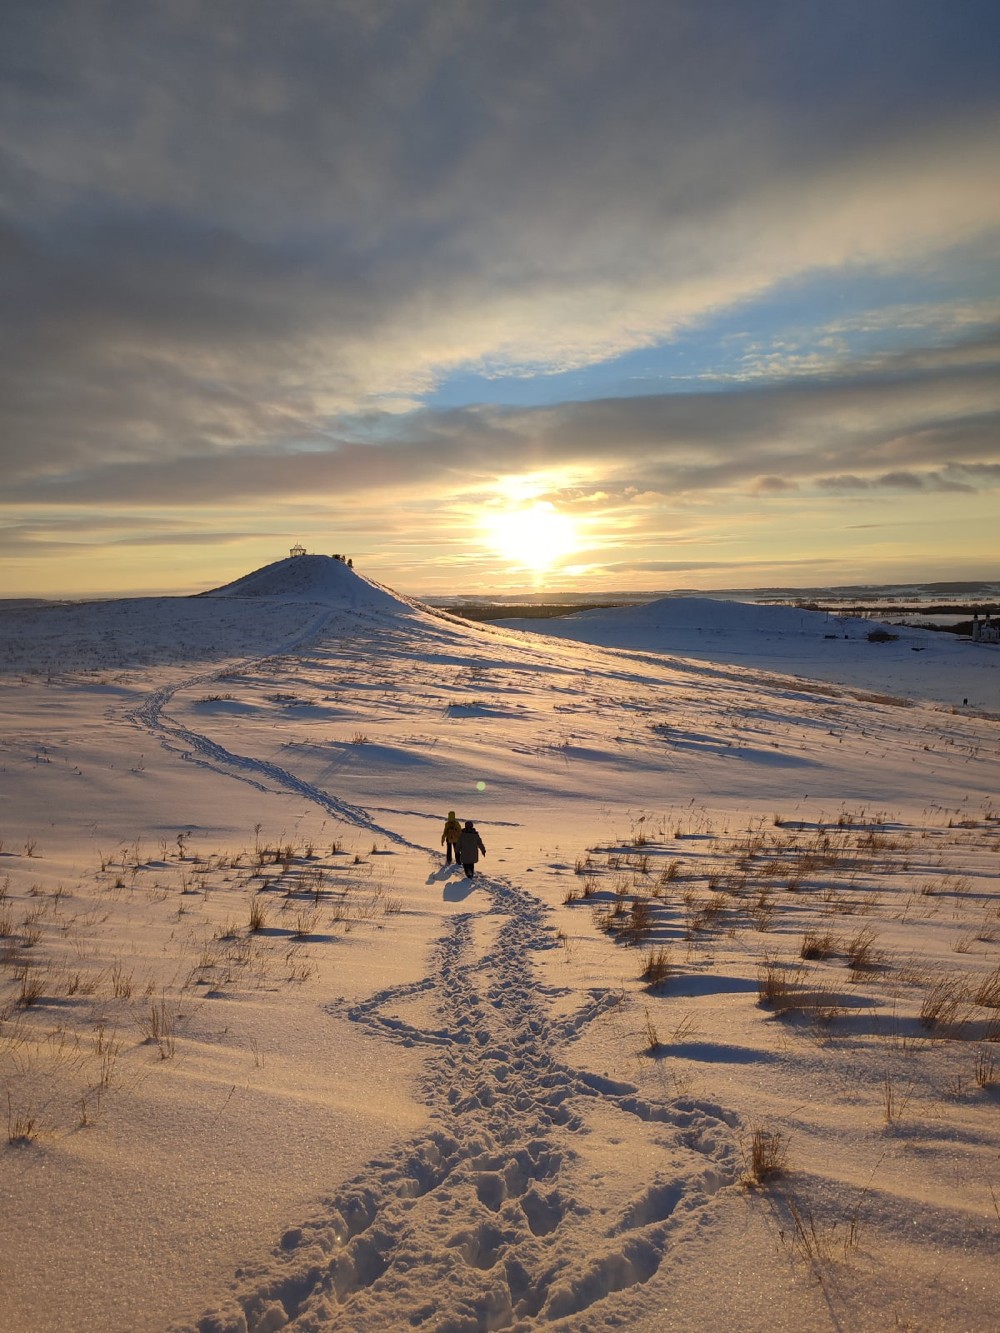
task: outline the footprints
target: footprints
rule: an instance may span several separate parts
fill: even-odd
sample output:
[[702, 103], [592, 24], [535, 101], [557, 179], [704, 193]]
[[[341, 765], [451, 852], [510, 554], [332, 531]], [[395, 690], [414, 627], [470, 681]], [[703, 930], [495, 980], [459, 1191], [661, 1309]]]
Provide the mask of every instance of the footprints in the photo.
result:
[[459, 1153], [459, 1145], [453, 1140], [447, 1140], [442, 1137], [423, 1144], [412, 1153], [404, 1168], [404, 1173], [397, 1192], [400, 1198], [419, 1198], [440, 1186], [446, 1180]]
[[[506, 1159], [502, 1167], [492, 1162], [480, 1163], [494, 1168], [482, 1171], [474, 1180], [477, 1200], [490, 1211], [497, 1212], [510, 1200], [519, 1201], [533, 1234], [545, 1234], [555, 1228], [540, 1220], [538, 1225], [545, 1230], [537, 1230], [532, 1223], [532, 1215], [542, 1220], [544, 1203], [541, 1207], [533, 1201], [543, 1199], [536, 1187], [539, 1182], [547, 1180], [557, 1175], [562, 1161], [562, 1155], [532, 1144]], [[564, 1210], [560, 1210], [559, 1221]]]
[[520, 1203], [532, 1234], [536, 1236], [545, 1236], [556, 1230], [562, 1221], [566, 1211], [561, 1198], [556, 1190], [546, 1197], [533, 1187], [521, 1198]]
[[639, 1199], [629, 1206], [615, 1232], [638, 1229], [654, 1223], [662, 1222], [671, 1216], [685, 1194], [679, 1182], [672, 1181], [666, 1184], [653, 1186]]
[[[420, 982], [383, 991], [360, 1004], [327, 1006], [387, 1042], [430, 1047], [423, 1085], [434, 1129], [374, 1164], [327, 1202], [312, 1221], [287, 1229], [270, 1259], [259, 1269], [238, 1274], [234, 1305], [194, 1326], [202, 1333], [264, 1333], [270, 1328], [367, 1330], [425, 1326], [439, 1333], [522, 1327], [525, 1320], [569, 1319], [651, 1279], [722, 1188], [738, 1179], [740, 1166], [732, 1130], [737, 1118], [720, 1107], [686, 1098], [669, 1104], [646, 1100], [634, 1086], [574, 1068], [558, 1058], [570, 1038], [618, 999], [596, 991], [572, 1019], [551, 1023], [544, 1010], [545, 993], [532, 986], [527, 966], [532, 952], [550, 944], [545, 908], [529, 894], [484, 876], [493, 911], [504, 918], [488, 955], [474, 953], [471, 914], [454, 916], [435, 954], [432, 973]], [[617, 1114], [633, 1147], [615, 1157], [592, 1136], [592, 1116], [598, 1110], [602, 1121]], [[392, 1014], [407, 1000], [421, 995], [436, 1003], [435, 1026], [419, 1029]]]
[[591, 1261], [583, 1275], [567, 1285], [558, 1286], [552, 1293], [543, 1313], [550, 1319], [562, 1318], [579, 1313], [611, 1293], [648, 1281], [658, 1269], [663, 1255], [655, 1245], [643, 1239], [632, 1240], [620, 1251], [614, 1251], [596, 1260]]
[[450, 1247], [456, 1248], [470, 1267], [487, 1270], [493, 1267], [498, 1261], [504, 1249], [515, 1237], [501, 1231], [489, 1224], [483, 1224], [470, 1231], [460, 1232], [445, 1243]]
[[493, 1212], [497, 1212], [506, 1200], [508, 1194], [503, 1176], [494, 1172], [488, 1172], [481, 1175], [476, 1182], [476, 1197], [484, 1207]]

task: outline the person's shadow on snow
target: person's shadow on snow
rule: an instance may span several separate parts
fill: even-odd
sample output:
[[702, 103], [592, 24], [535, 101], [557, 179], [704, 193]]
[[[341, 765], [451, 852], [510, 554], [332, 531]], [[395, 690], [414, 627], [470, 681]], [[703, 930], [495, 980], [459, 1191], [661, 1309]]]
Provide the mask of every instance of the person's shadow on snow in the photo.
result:
[[446, 883], [443, 892], [443, 901], [454, 902], [464, 901], [474, 889], [476, 882], [475, 878], [463, 878]]
[[454, 864], [445, 864], [438, 869], [430, 873], [427, 879], [426, 883], [431, 884], [449, 879], [450, 875], [454, 872], [461, 874], [463, 873], [461, 866]]

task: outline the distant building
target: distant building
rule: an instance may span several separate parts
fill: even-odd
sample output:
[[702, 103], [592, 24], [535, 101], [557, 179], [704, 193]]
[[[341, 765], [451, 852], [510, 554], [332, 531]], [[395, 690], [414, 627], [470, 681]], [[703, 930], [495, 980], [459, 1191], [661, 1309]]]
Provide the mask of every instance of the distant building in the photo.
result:
[[1000, 621], [992, 620], [988, 612], [981, 622], [978, 612], [973, 614], [972, 637], [974, 642], [995, 643], [1000, 643]]
[[305, 546], [298, 544], [290, 548], [289, 557], [295, 557], [304, 556], [307, 554]]

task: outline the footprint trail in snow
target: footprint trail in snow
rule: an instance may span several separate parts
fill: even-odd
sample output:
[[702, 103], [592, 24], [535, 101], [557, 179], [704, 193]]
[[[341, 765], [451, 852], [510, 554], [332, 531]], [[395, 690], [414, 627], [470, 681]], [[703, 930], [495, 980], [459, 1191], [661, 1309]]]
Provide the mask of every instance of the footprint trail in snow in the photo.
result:
[[[361, 1005], [329, 1004], [385, 1041], [432, 1047], [422, 1091], [431, 1111], [431, 1130], [378, 1159], [322, 1203], [314, 1216], [286, 1230], [270, 1259], [239, 1271], [230, 1302], [183, 1327], [203, 1333], [269, 1333], [273, 1330], [424, 1328], [439, 1333], [528, 1328], [562, 1322], [573, 1329], [621, 1325], [613, 1310], [616, 1296], [644, 1285], [710, 1214], [714, 1195], [741, 1174], [734, 1113], [688, 1098], [660, 1103], [644, 1099], [635, 1088], [571, 1066], [560, 1059], [575, 1035], [614, 1001], [611, 995], [596, 996], [583, 1012], [561, 1021], [545, 1014], [545, 989], [531, 980], [530, 955], [555, 943], [538, 899], [496, 878], [479, 878], [501, 923], [488, 953], [475, 950], [473, 912], [456, 915], [436, 950], [433, 973], [419, 983], [383, 991]], [[417, 995], [436, 1001], [435, 1025], [422, 1029], [393, 1016], [392, 1009]]]

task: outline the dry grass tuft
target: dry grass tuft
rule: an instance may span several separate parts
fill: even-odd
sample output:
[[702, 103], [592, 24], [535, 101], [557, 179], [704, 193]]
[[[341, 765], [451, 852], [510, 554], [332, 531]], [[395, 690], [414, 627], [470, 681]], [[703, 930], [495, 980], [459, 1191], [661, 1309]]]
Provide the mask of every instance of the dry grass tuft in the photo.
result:
[[805, 960], [824, 960], [836, 954], [837, 950], [837, 945], [835, 937], [832, 932], [809, 931], [804, 934], [800, 948], [800, 957]]
[[1000, 966], [988, 974], [980, 981], [973, 994], [974, 1003], [982, 1007], [995, 1008], [1000, 1008]]
[[902, 1090], [889, 1070], [885, 1071], [883, 1078], [883, 1101], [884, 1117], [887, 1124], [892, 1124], [901, 1119], [905, 1112], [913, 1092], [914, 1084], [912, 1079]]
[[778, 1130], [770, 1129], [758, 1123], [752, 1125], [749, 1140], [741, 1143], [745, 1166], [745, 1181], [751, 1184], [761, 1184], [784, 1173], [787, 1166], [788, 1147], [786, 1137]]
[[37, 1116], [32, 1112], [26, 1109], [14, 1107], [11, 1095], [8, 1090], [7, 1099], [7, 1139], [11, 1145], [27, 1144], [37, 1137], [39, 1130]]
[[925, 993], [920, 1007], [919, 1021], [927, 1031], [951, 1027], [955, 1024], [967, 1003], [966, 987], [961, 977], [951, 974], [944, 974], [931, 983]]
[[14, 976], [18, 986], [15, 1002], [18, 1008], [26, 1009], [34, 1005], [45, 995], [48, 976], [48, 967], [33, 967], [27, 964], [23, 964]]
[[151, 1002], [148, 1011], [137, 1020], [145, 1043], [156, 1045], [161, 1059], [165, 1060], [171, 1058], [176, 1051], [175, 1034], [176, 1012], [164, 999], [157, 1002]]
[[769, 955], [765, 955], [757, 969], [758, 993], [759, 1003], [770, 1006], [779, 1012], [785, 1012], [794, 1007], [798, 999], [797, 969]]
[[662, 946], [658, 948], [650, 950], [646, 957], [644, 966], [639, 978], [652, 988], [661, 985], [669, 978], [672, 972], [669, 948]]
[[644, 1007], [644, 1030], [647, 1041], [646, 1050], [649, 1054], [655, 1054], [663, 1048], [663, 1044], [660, 1040], [658, 1032], [649, 1011], [648, 1007]]
[[626, 913], [623, 898], [619, 896], [617, 903], [607, 919], [606, 930], [616, 933], [627, 944], [636, 945], [642, 943], [652, 931], [655, 923], [652, 907], [647, 899], [635, 895]]
[[844, 943], [844, 951], [852, 971], [855, 975], [876, 968], [882, 960], [883, 956], [875, 947], [877, 938], [873, 927], [862, 927]]
[[986, 1088], [995, 1082], [996, 1063], [994, 1052], [983, 1046], [977, 1053], [975, 1068], [975, 1082], [981, 1088]]

